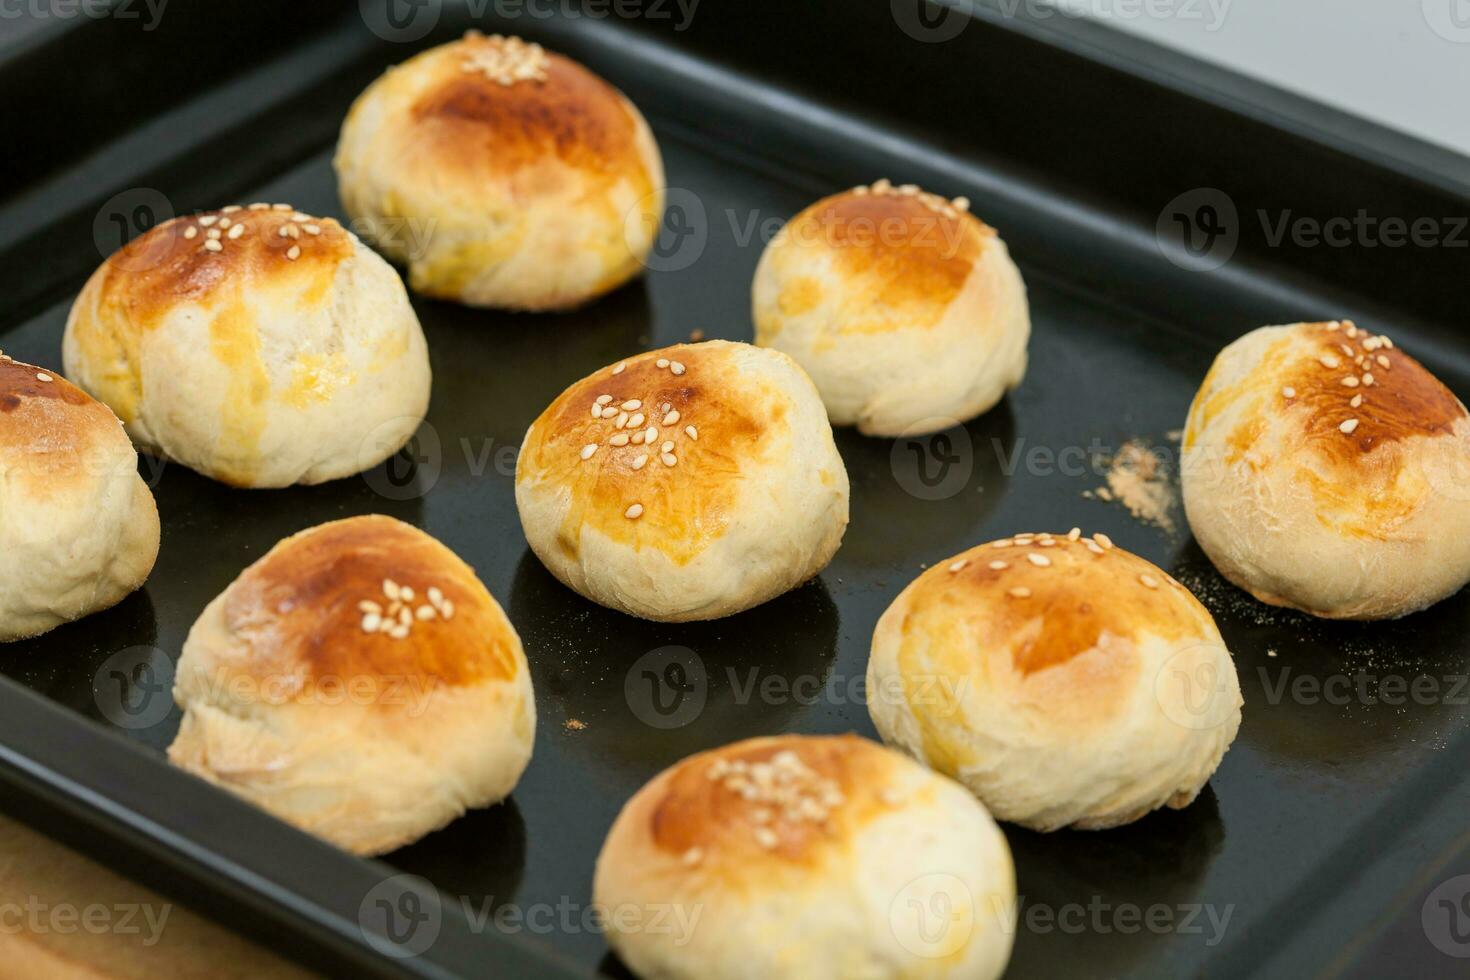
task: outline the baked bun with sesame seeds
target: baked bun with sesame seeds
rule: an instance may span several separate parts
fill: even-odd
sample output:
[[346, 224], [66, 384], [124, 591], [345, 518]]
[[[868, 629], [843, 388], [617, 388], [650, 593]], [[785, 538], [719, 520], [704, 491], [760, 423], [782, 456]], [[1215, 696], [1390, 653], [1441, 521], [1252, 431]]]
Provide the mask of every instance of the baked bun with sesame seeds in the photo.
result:
[[572, 308], [618, 287], [636, 275], [653, 244], [662, 215], [665, 176], [654, 136], [636, 107], [617, 90], [577, 62], [514, 37], [486, 36], [472, 30], [461, 39], [429, 50], [390, 70], [360, 94], [344, 123], [335, 159], [342, 200], [356, 227], [392, 260], [408, 268], [411, 287], [422, 294], [475, 306], [532, 311]]
[[536, 717], [530, 676], [520, 640], [501, 609], [470, 568], [434, 538], [391, 517], [363, 516], [324, 524], [288, 537], [246, 570], [206, 608], [186, 639], [173, 691], [184, 715], [169, 761], [344, 849], [367, 856], [392, 851], [446, 825], [469, 809], [490, 806], [510, 794], [530, 760]]
[[874, 634], [867, 676], [870, 714], [883, 740], [969, 787], [997, 818], [1040, 831], [1110, 828], [1131, 822], [1161, 807], [1182, 808], [1192, 802], [1221, 762], [1240, 725], [1242, 700], [1234, 663], [1209, 612], [1184, 587], [1148, 561], [1115, 547], [1104, 534], [1085, 537], [1076, 529], [1066, 535], [1023, 534], [976, 547], [931, 568], [909, 585], [881, 617]]
[[832, 980], [922, 977], [988, 980], [1001, 976], [1009, 959], [1017, 906], [1013, 865], [1007, 842], [985, 809], [964, 788], [894, 752], [856, 736], [814, 737], [791, 735], [747, 740], [690, 757], [659, 774], [627, 802], [605, 841], [595, 871], [594, 900], [604, 911], [608, 942], [634, 974], [648, 978], [717, 980], [753, 977]]
[[152, 493], [138, 473], [137, 455], [113, 412], [56, 374], [0, 353], [0, 642], [30, 637], [112, 606], [142, 586], [154, 566], [160, 543], [160, 523]]
[[834, 425], [855, 425], [865, 434], [887, 436], [914, 435], [946, 428], [987, 411], [1022, 380], [1026, 369], [1030, 322], [1025, 285], [1002, 239], [968, 211], [968, 201], [926, 194], [913, 185], [895, 187], [885, 180], [819, 200], [792, 219], [764, 250], [754, 279], [753, 302], [757, 344], [781, 350], [795, 358], [815, 381]]
[[1222, 350], [1192, 403], [1183, 439], [1182, 496], [1193, 535], [1224, 577], [1264, 602], [1334, 619], [1367, 620], [1399, 617], [1427, 607], [1459, 591], [1470, 579], [1470, 418], [1460, 400], [1428, 370], [1385, 338], [1343, 321], [1259, 328]]
[[594, 373], [570, 386], [531, 424], [517, 462], [516, 501], [529, 546], [558, 580], [594, 602], [644, 619], [677, 622], [725, 617], [767, 601], [812, 578], [826, 566], [838, 548], [849, 519], [849, 481], [818, 394], [806, 374], [785, 354], [738, 343], [711, 341], [650, 351]]
[[419, 426], [427, 408], [431, 380], [426, 342], [401, 281], [391, 267], [334, 220], [315, 218], [281, 204], [228, 208], [169, 221], [130, 242], [98, 268], [73, 305], [63, 341], [64, 363], [78, 385], [114, 409], [138, 447], [236, 487], [269, 487], [319, 483], [367, 470], [396, 452]]

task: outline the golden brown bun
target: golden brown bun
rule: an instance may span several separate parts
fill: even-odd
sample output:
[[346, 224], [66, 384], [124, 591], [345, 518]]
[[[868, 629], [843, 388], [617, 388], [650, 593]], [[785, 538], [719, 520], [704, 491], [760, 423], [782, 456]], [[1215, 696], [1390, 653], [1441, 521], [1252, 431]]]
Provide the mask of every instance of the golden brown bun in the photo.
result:
[[[818, 395], [803, 372], [785, 355], [743, 344], [713, 341], [654, 350], [601, 370], [570, 386], [529, 428], [518, 460], [515, 496], [531, 549], [562, 582], [596, 602], [649, 620], [680, 621], [718, 618], [760, 604], [815, 576], [828, 563], [840, 543], [848, 518], [848, 479]], [[593, 419], [590, 411], [606, 401], [601, 418]]]
[[931, 568], [906, 588], [877, 623], [867, 675], [870, 713], [884, 740], [970, 787], [997, 818], [1046, 832], [1068, 826], [1097, 830], [1130, 822], [1161, 806], [1180, 807], [1190, 804], [1219, 764], [1239, 728], [1241, 699], [1234, 664], [1209, 613], [1184, 587], [1155, 566], [1100, 539], [1038, 533], [975, 547]]
[[[983, 808], [964, 789], [897, 754], [858, 737], [783, 736], [747, 740], [690, 757], [656, 776], [626, 804], [608, 835], [597, 864], [593, 900], [607, 911], [609, 944], [639, 976], [667, 978], [822, 978], [999, 977], [1009, 957], [1016, 905], [1013, 865], [1005, 839]], [[920, 921], [922, 912], [942, 904], [948, 916]], [[662, 910], [662, 930], [651, 921], [650, 911]]]
[[1348, 321], [1260, 328], [1223, 349], [1192, 404], [1184, 436], [1183, 499], [1194, 535], [1223, 575], [1261, 600], [1329, 618], [1372, 619], [1395, 617], [1422, 609], [1458, 591], [1470, 578], [1470, 417], [1455, 395], [1413, 358]]
[[[635, 275], [652, 244], [662, 212], [664, 174], [657, 147], [640, 113], [621, 93], [576, 62], [515, 39], [469, 33], [459, 41], [433, 48], [390, 70], [358, 97], [344, 125], [335, 160], [343, 201], [357, 228], [395, 262], [408, 265], [411, 287], [424, 294], [480, 306], [538, 310], [572, 307], [609, 291]], [[495, 67], [531, 66], [500, 79]]]
[[814, 378], [834, 425], [856, 424], [863, 433], [879, 435], [915, 434], [944, 428], [987, 411], [1025, 376], [1030, 322], [1024, 282], [997, 233], [967, 212], [967, 201], [951, 202], [906, 185], [898, 188], [882, 181], [822, 199], [795, 216], [764, 252], [752, 288], [757, 343], [789, 353]]
[[0, 642], [35, 636], [56, 626], [110, 607], [143, 585], [157, 558], [161, 526], [152, 494], [137, 472], [137, 455], [113, 413], [54, 372], [0, 355]]
[[[212, 602], [191, 631], [179, 664], [174, 695], [186, 714], [170, 753], [171, 761], [344, 848], [367, 855], [386, 852], [440, 828], [468, 809], [487, 806], [508, 796], [530, 758], [535, 716], [530, 679], [519, 639], [500, 608], [466, 564], [424, 532], [387, 517], [370, 515], [321, 525], [282, 541]], [[398, 605], [409, 611], [407, 624], [392, 615]]]
[[160, 225], [111, 256], [92, 276], [72, 308], [62, 348], [69, 375], [118, 414], [136, 445], [234, 486], [269, 487], [317, 483], [361, 472], [397, 451], [416, 429], [427, 408], [430, 380], [426, 344], [398, 274], [335, 221], [302, 214], [284, 206], [251, 205], [180, 218]]

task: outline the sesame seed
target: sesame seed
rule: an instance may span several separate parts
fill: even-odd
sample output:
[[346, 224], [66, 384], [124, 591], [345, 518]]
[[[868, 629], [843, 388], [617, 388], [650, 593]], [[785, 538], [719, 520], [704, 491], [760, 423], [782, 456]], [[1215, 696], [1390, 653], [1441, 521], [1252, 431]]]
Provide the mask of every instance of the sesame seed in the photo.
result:
[[625, 428], [628, 423], [630, 417], [628, 413], [622, 412], [618, 414], [615, 424], [616, 428], [621, 429]]
[[301, 252], [300, 246], [293, 245], [286, 254], [288, 259], [292, 261], [299, 259]]
[[381, 606], [375, 602], [365, 600], [358, 603], [358, 610], [364, 613], [374, 613], [381, 614], [382, 610]]
[[207, 238], [213, 240], [219, 240], [222, 234], [219, 229], [215, 228], [216, 229], [210, 229], [207, 233]]
[[257, 211], [269, 210], [270, 206], [269, 204], [257, 202], [249, 205], [248, 210]]
[[241, 237], [245, 231], [245, 226], [242, 224], [236, 224], [229, 230], [228, 239], [235, 240]]
[[1019, 586], [1008, 589], [1008, 595], [1015, 598], [1027, 598], [1031, 596], [1031, 591], [1028, 587], [1022, 586]]
[[988, 567], [992, 570], [998, 571], [1007, 569], [1009, 567], [1008, 563], [1002, 560], [994, 560], [989, 563]]
[[687, 369], [682, 363], [675, 361], [671, 361], [670, 366], [670, 370], [673, 375], [678, 376], [683, 375]]
[[590, 410], [591, 417], [594, 419], [600, 419], [602, 414], [601, 406], [593, 405]]
[[658, 428], [651, 426], [644, 432], [644, 441], [649, 444], [651, 444], [657, 440], [658, 434]]
[[208, 228], [215, 224], [220, 218], [216, 215], [207, 215], [199, 218], [199, 224], [204, 227]]
[[1085, 543], [1088, 550], [1096, 554], [1101, 555], [1105, 553], [1104, 549], [1094, 541], [1089, 539]]
[[1045, 556], [1035, 553], [1028, 553], [1027, 558], [1032, 564], [1041, 567], [1047, 567], [1052, 564], [1050, 559]]
[[685, 427], [685, 433], [689, 436], [691, 440], [698, 441], [698, 432], [695, 426], [691, 425]]
[[1292, 386], [1287, 386], [1282, 389], [1282, 393], [1285, 398], [1290, 399], [1295, 398], [1296, 394], [1296, 390]]
[[631, 399], [624, 402], [619, 406], [622, 411], [628, 412], [632, 412], [641, 407], [641, 401], [637, 399]]
[[620, 447], [628, 445], [630, 441], [630, 437], [628, 433], [624, 432], [616, 434], [609, 439], [609, 445], [616, 447]]
[[229, 218], [221, 218], [219, 222], [219, 227], [222, 229], [227, 229], [231, 226], [232, 222]]
[[953, 562], [948, 566], [948, 570], [952, 573], [958, 572], [969, 564], [969, 559], [960, 559]]
[[1355, 418], [1350, 418], [1342, 423], [1339, 427], [1340, 431], [1346, 434], [1350, 434], [1355, 431], [1359, 424], [1359, 420]]
[[427, 591], [427, 596], [430, 602], [437, 606], [443, 603], [445, 597], [439, 587], [431, 586]]
[[183, 237], [187, 240], [192, 240], [198, 236], [198, 228], [195, 226], [190, 226], [184, 230]]
[[621, 362], [612, 368], [611, 374], [616, 375], [620, 374], [626, 369], [626, 362]]
[[644, 414], [640, 412], [633, 415], [627, 420], [627, 427], [636, 429], [641, 427], [646, 420]]
[[660, 457], [665, 466], [674, 467], [677, 463], [677, 458], [674, 454], [665, 452]]
[[1350, 401], [1350, 407], [1357, 408], [1361, 406], [1363, 402], [1363, 396], [1359, 394], [1353, 397]]
[[242, 210], [241, 206], [235, 205], [230, 205], [221, 209], [221, 212], [225, 214], [232, 214]]
[[755, 831], [755, 837], [758, 844], [763, 848], [769, 850], [774, 848], [778, 842], [778, 838], [776, 834], [767, 828], [763, 827], [758, 827]]
[[1375, 359], [1379, 365], [1386, 369], [1391, 368], [1391, 363], [1385, 355], [1377, 355]]
[[671, 441], [665, 441], [660, 448], [660, 451], [664, 453], [672, 452], [674, 448], [674, 443]]
[[1006, 548], [1010, 547], [1015, 543], [1009, 539], [1002, 539], [991, 543], [991, 547], [996, 548]]
[[277, 203], [271, 206], [274, 211], [290, 212], [295, 210], [290, 204]]
[[1341, 384], [1347, 387], [1352, 388], [1357, 387], [1360, 383], [1359, 379], [1355, 376], [1350, 375], [1341, 379]]
[[1144, 573], [1139, 576], [1139, 581], [1146, 587], [1150, 589], [1157, 589], [1161, 583], [1153, 576], [1147, 573]]
[[1048, 537], [1039, 540], [1036, 542], [1038, 547], [1046, 548], [1055, 547], [1057, 543], [1053, 538]]
[[636, 503], [628, 508], [625, 512], [625, 517], [629, 519], [636, 519], [640, 517], [644, 510], [643, 505]]
[[363, 632], [370, 633], [374, 633], [380, 628], [382, 621], [381, 615], [374, 613], [368, 613], [361, 619], [361, 628]]
[[686, 866], [692, 866], [700, 863], [703, 857], [703, 852], [701, 848], [693, 847], [684, 852], [681, 858], [682, 863]]
[[609, 394], [602, 394], [596, 398], [595, 402], [599, 407], [607, 404], [613, 400], [613, 396]]
[[221, 252], [223, 248], [222, 244], [218, 241], [214, 240], [209, 240], [204, 243], [204, 249], [213, 252]]
[[677, 411], [669, 411], [664, 417], [661, 424], [665, 426], [673, 426], [680, 420], [680, 413]]
[[1068, 533], [1067, 537], [1069, 541], [1075, 542], [1080, 539], [1081, 533], [1081, 529], [1078, 527], [1073, 527]]
[[415, 615], [418, 620], [425, 621], [433, 619], [438, 614], [432, 605], [421, 605], [416, 611]]
[[1113, 547], [1113, 543], [1108, 536], [1100, 532], [1093, 534], [1094, 540], [1105, 549], [1110, 549]]
[[453, 602], [446, 598], [440, 606], [440, 612], [442, 617], [447, 620], [452, 618], [455, 611], [455, 607]]
[[311, 236], [318, 236], [321, 234], [322, 230], [320, 226], [316, 224], [308, 224], [304, 226], [304, 230]]
[[1368, 386], [1372, 386], [1375, 380], [1373, 375], [1370, 373], [1364, 373], [1361, 380], [1363, 385]]
[[388, 635], [395, 639], [405, 639], [409, 634], [409, 627], [405, 625], [399, 624], [388, 631]]
[[392, 579], [384, 579], [382, 585], [382, 589], [386, 597], [392, 600], [398, 600], [400, 592], [399, 586]]
[[586, 460], [591, 458], [598, 448], [596, 444], [587, 444], [581, 449], [580, 453], [581, 459]]
[[1340, 361], [1336, 356], [1328, 354], [1321, 357], [1320, 362], [1323, 366], [1329, 369], [1334, 369], [1340, 366]]
[[648, 454], [641, 454], [632, 461], [631, 466], [632, 470], [641, 470], [647, 462], [649, 458]]
[[42, 372], [38, 372], [36, 375], [37, 380], [50, 383], [54, 379], [49, 374]]
[[662, 369], [667, 368], [670, 362], [667, 358], [658, 358], [655, 363], [657, 368]]

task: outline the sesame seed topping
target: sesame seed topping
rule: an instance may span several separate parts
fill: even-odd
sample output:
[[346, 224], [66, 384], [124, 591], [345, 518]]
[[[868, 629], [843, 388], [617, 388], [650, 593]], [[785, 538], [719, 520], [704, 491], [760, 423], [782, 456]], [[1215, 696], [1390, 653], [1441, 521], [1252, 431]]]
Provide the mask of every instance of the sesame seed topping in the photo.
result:
[[1282, 393], [1285, 398], [1291, 399], [1296, 397], [1296, 391], [1292, 386], [1287, 386], [1282, 389]]
[[241, 211], [242, 207], [238, 205], [229, 205], [221, 209], [222, 214], [232, 214]]
[[591, 458], [598, 448], [596, 444], [588, 444], [584, 446], [580, 452], [581, 459], [586, 460]]
[[1342, 423], [1339, 427], [1340, 431], [1346, 434], [1351, 434], [1355, 431], [1359, 424], [1359, 420], [1355, 418], [1350, 418]]
[[626, 412], [620, 412], [617, 416], [615, 427], [619, 429], [625, 428], [630, 418], [629, 414]]
[[523, 81], [542, 83], [546, 80], [549, 61], [544, 50], [539, 44], [528, 43], [517, 37], [496, 34], [486, 37], [478, 32], [471, 31], [466, 34], [466, 41], [474, 44], [464, 52], [461, 68], [465, 72], [483, 74], [486, 78], [503, 86], [510, 86]]
[[316, 224], [305, 224], [304, 229], [310, 236], [318, 236], [323, 232], [320, 226]]
[[292, 261], [298, 260], [301, 254], [301, 248], [297, 245], [293, 245], [287, 252], [287, 258]]
[[625, 512], [625, 517], [631, 520], [637, 519], [642, 515], [644, 510], [643, 505], [639, 503], [635, 503], [628, 508]]
[[1101, 555], [1106, 551], [1093, 540], [1089, 539], [1085, 543], [1088, 550], [1096, 554]]
[[1153, 576], [1147, 573], [1144, 573], [1139, 576], [1139, 581], [1146, 587], [1150, 589], [1157, 589], [1161, 583]]
[[199, 218], [199, 223], [202, 227], [209, 228], [215, 224], [220, 218], [216, 215], [206, 215]]
[[674, 454], [665, 452], [659, 457], [665, 466], [674, 467], [677, 463], [677, 458]]
[[216, 228], [211, 228], [206, 234], [208, 239], [215, 240], [219, 240], [222, 234], [220, 230]]
[[207, 240], [204, 244], [205, 249], [212, 252], [220, 252], [224, 249], [222, 245], [218, 240]]
[[1385, 355], [1377, 355], [1375, 359], [1380, 366], [1386, 369], [1391, 368], [1391, 363]]
[[651, 426], [644, 432], [644, 442], [651, 444], [656, 441], [659, 433], [659, 430], [655, 427]]
[[1114, 546], [1112, 540], [1106, 535], [1100, 532], [1098, 532], [1093, 535], [1094, 540], [1105, 549], [1110, 549]]
[[1018, 586], [1009, 589], [1007, 594], [1014, 598], [1027, 598], [1031, 596], [1032, 592], [1028, 587], [1022, 586]]
[[620, 432], [609, 439], [609, 445], [616, 447], [620, 447], [628, 445], [630, 441], [630, 437], [628, 433], [624, 432]]
[[953, 562], [948, 566], [948, 570], [952, 573], [959, 572], [969, 564], [969, 559], [960, 559]]
[[1007, 569], [1009, 567], [1008, 563], [1002, 560], [994, 560], [989, 563], [988, 567], [992, 570], [998, 571]]
[[229, 240], [237, 240], [245, 233], [245, 226], [242, 224], [235, 224], [230, 230], [228, 236]]
[[436, 606], [441, 605], [444, 600], [444, 596], [441, 590], [435, 586], [430, 586], [427, 591], [427, 597], [430, 602]]
[[769, 850], [775, 848], [778, 842], [778, 837], [774, 832], [765, 827], [758, 827], [754, 832], [755, 838], [758, 844], [763, 848]]
[[621, 362], [613, 367], [611, 372], [614, 376], [620, 374], [626, 369], [626, 362]]
[[198, 236], [198, 228], [192, 225], [184, 230], [183, 237], [187, 240], [192, 240]]
[[1055, 547], [1057, 543], [1054, 538], [1048, 537], [1040, 539], [1036, 542], [1037, 546], [1045, 548]]
[[1003, 539], [992, 542], [991, 547], [998, 548], [1006, 548], [1010, 547], [1015, 543], [1010, 539]]
[[649, 458], [648, 454], [641, 454], [632, 461], [631, 466], [632, 470], [641, 470], [647, 462]]
[[1321, 355], [1320, 362], [1324, 367], [1331, 369], [1335, 369], [1339, 367], [1341, 362], [1336, 356], [1329, 354]]
[[670, 370], [672, 374], [678, 376], [682, 375], [686, 372], [686, 368], [682, 363], [675, 361], [671, 361], [670, 366]]
[[657, 368], [664, 369], [669, 366], [669, 359], [665, 358], [658, 358], [655, 363]]
[[53, 377], [48, 374], [43, 372], [38, 372], [36, 375], [37, 380], [48, 383], [53, 381]]
[[1067, 540], [1074, 542], [1080, 539], [1081, 533], [1081, 529], [1078, 527], [1074, 527], [1067, 533]]
[[698, 847], [691, 847], [681, 856], [681, 862], [686, 866], [694, 866], [701, 862], [704, 853], [702, 849]]
[[1350, 401], [1350, 407], [1357, 408], [1361, 406], [1363, 402], [1363, 396], [1360, 394], [1356, 394]]
[[1373, 375], [1370, 373], [1363, 373], [1361, 380], [1362, 384], [1366, 386], [1372, 386], [1375, 380]]
[[665, 441], [660, 448], [660, 451], [664, 453], [672, 452], [674, 448], [674, 443], [671, 441]]
[[627, 427], [636, 429], [642, 427], [646, 420], [644, 414], [640, 412], [633, 415], [627, 420]]
[[278, 203], [271, 205], [272, 210], [283, 212], [291, 212], [295, 210], [292, 205], [283, 203]]
[[697, 441], [698, 437], [698, 432], [695, 426], [691, 425], [685, 427], [685, 433], [693, 440]]
[[680, 420], [680, 413], [677, 411], [668, 411], [662, 420], [662, 425], [667, 426], [673, 426]]
[[607, 404], [613, 400], [613, 396], [609, 394], [602, 394], [596, 398], [595, 402], [599, 407]]
[[1027, 553], [1027, 559], [1034, 565], [1040, 567], [1047, 567], [1052, 564], [1051, 560], [1045, 556], [1035, 553]]
[[1357, 387], [1360, 383], [1359, 379], [1355, 376], [1350, 375], [1341, 379], [1341, 384], [1347, 387], [1352, 388]]
[[637, 399], [631, 399], [624, 402], [619, 406], [621, 410], [628, 412], [634, 411], [641, 407], [641, 401]]
[[382, 589], [386, 597], [396, 602], [399, 598], [400, 590], [398, 585], [392, 579], [384, 579], [382, 585]]

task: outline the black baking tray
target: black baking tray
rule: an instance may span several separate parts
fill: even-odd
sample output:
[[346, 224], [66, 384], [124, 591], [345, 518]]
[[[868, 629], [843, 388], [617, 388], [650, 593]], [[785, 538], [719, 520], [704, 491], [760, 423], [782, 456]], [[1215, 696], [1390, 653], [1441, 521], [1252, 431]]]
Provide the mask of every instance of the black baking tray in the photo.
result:
[[[408, 451], [369, 474], [315, 488], [243, 492], [144, 459], [163, 517], [162, 555], [147, 588], [108, 612], [0, 650], [0, 807], [332, 976], [507, 977], [624, 973], [586, 918], [594, 857], [617, 808], [651, 775], [690, 751], [778, 731], [874, 734], [858, 688], [877, 616], [921, 568], [979, 541], [1024, 529], [1096, 529], [1175, 573], [1212, 608], [1235, 655], [1246, 703], [1239, 738], [1197, 803], [1111, 832], [1037, 834], [1007, 826], [1024, 902], [1010, 976], [1452, 976], [1465, 961], [1438, 900], [1470, 866], [1469, 807], [1470, 595], [1392, 624], [1330, 624], [1260, 606], [1219, 579], [1184, 528], [1170, 533], [1082, 493], [1103, 482], [1090, 458], [1141, 437], [1168, 459], [1191, 397], [1218, 347], [1259, 324], [1348, 317], [1393, 336], [1463, 397], [1470, 392], [1470, 341], [1465, 336], [1470, 165], [1464, 158], [1037, 4], [711, 0], [688, 4], [454, 3], [315, 3], [172, 0], [157, 23], [96, 16], [19, 32], [0, 48], [0, 118], [11, 144], [0, 160], [0, 348], [58, 369], [65, 312], [85, 277], [125, 236], [167, 214], [266, 199], [340, 217], [329, 155], [350, 99], [385, 67], [471, 27], [526, 35], [583, 60], [637, 100], [660, 139], [672, 190], [670, 214], [648, 276], [585, 309], [557, 316], [500, 315], [415, 299], [436, 374], [428, 425]], [[530, 420], [570, 381], [636, 350], [705, 336], [750, 339], [749, 282], [766, 236], [817, 195], [885, 176], [968, 198], [1008, 241], [1029, 285], [1035, 328], [1026, 383], [983, 418], [929, 440], [895, 442], [837, 433], [852, 480], [852, 524], [838, 557], [819, 579], [759, 609], [715, 623], [647, 624], [600, 609], [559, 586], [527, 550], [513, 506], [513, 455]], [[473, 565], [521, 632], [532, 667], [540, 718], [533, 762], [511, 799], [377, 862], [344, 855], [167, 766], [163, 752], [178, 727], [167, 680], [188, 628], [206, 603], [282, 536], [323, 521], [372, 511], [395, 515], [437, 536]], [[1280, 215], [1324, 221], [1358, 214], [1437, 221], [1436, 241], [1376, 248], [1363, 234], [1340, 248], [1271, 238]], [[384, 906], [404, 911], [400, 947], [380, 934]], [[1421, 677], [1437, 686], [1430, 697], [1391, 693]], [[1170, 926], [1138, 926], [1159, 905]], [[1193, 254], [1173, 241], [1192, 226]]]

